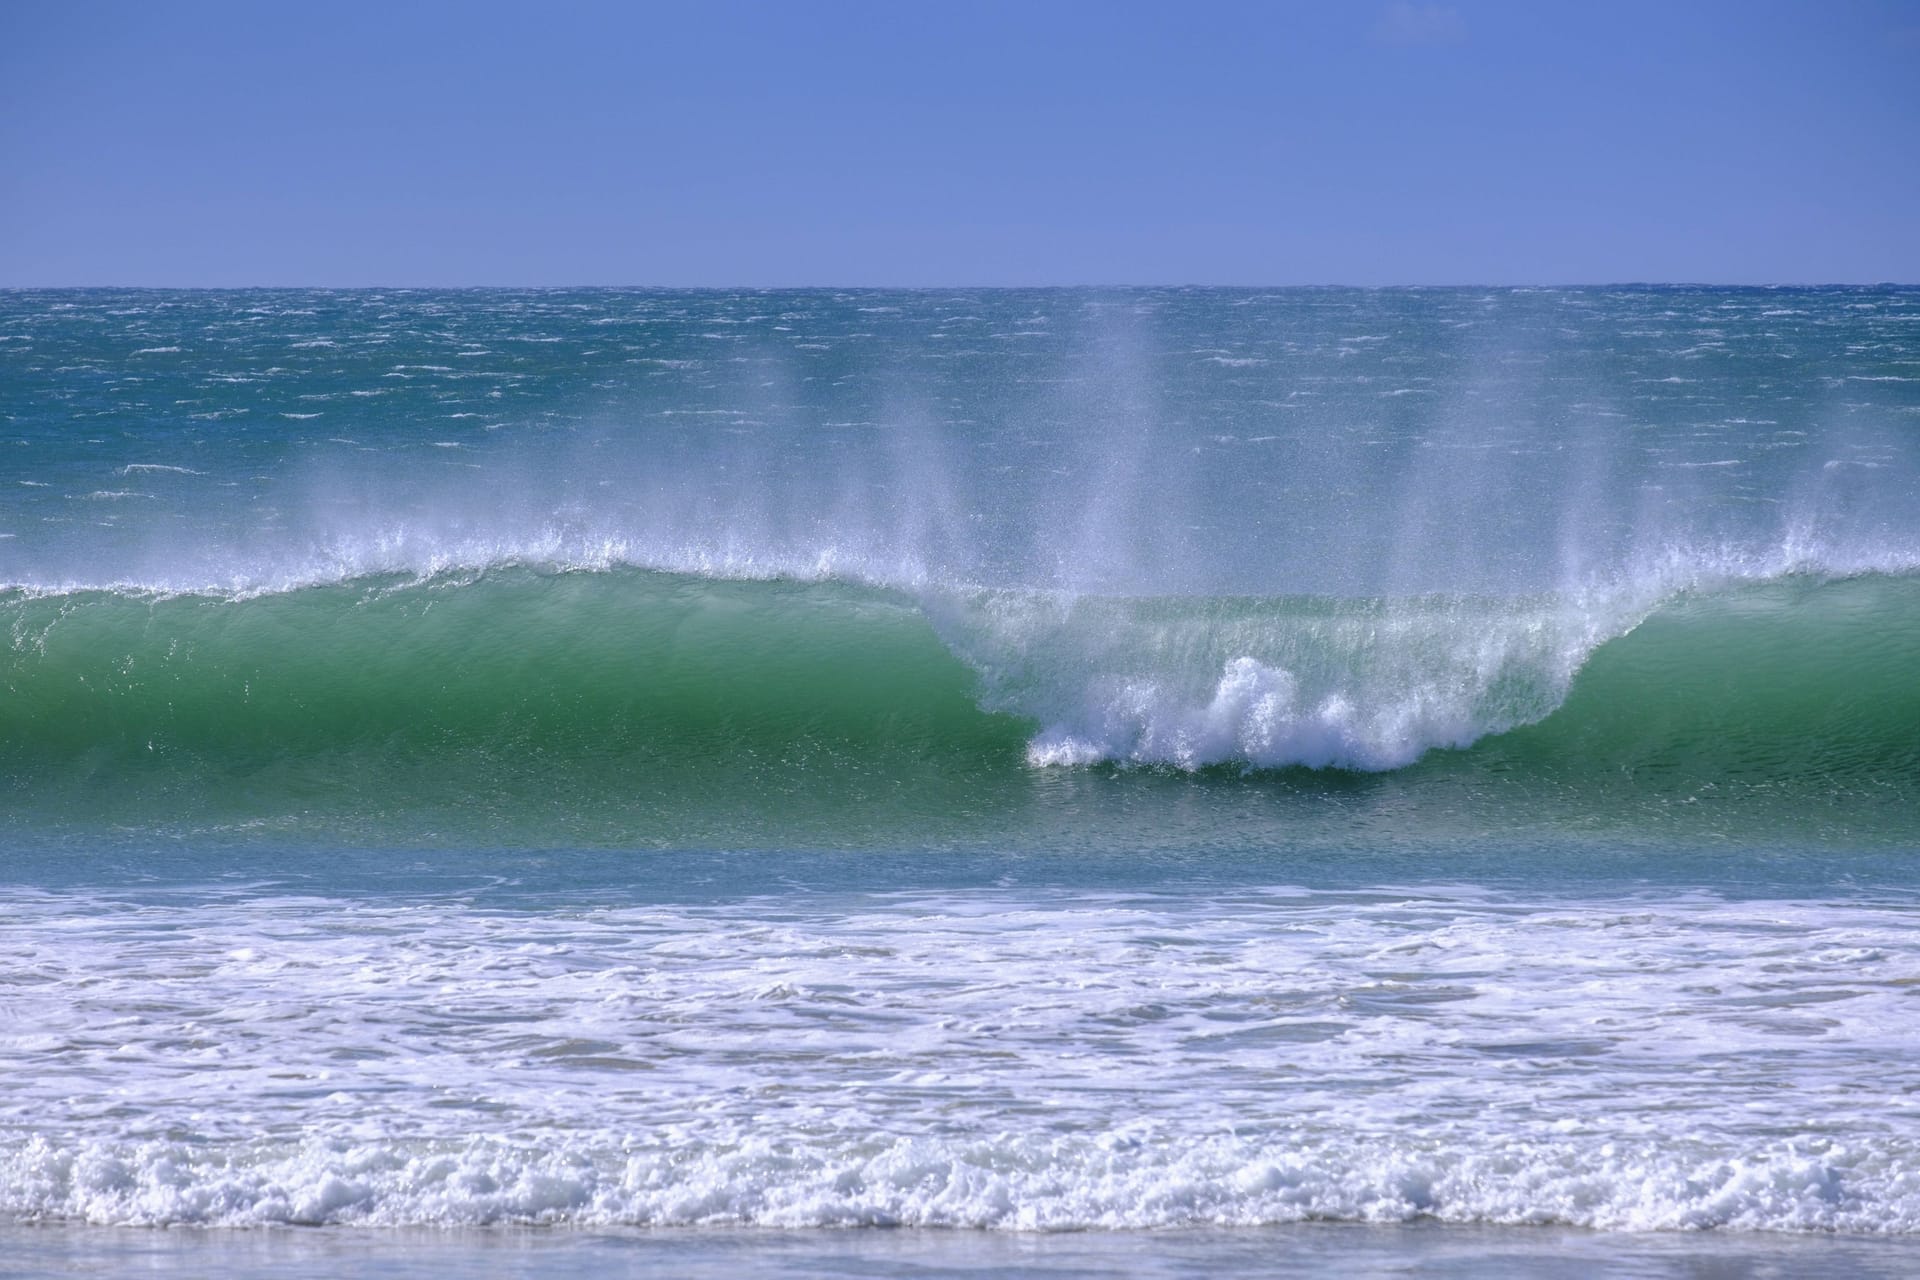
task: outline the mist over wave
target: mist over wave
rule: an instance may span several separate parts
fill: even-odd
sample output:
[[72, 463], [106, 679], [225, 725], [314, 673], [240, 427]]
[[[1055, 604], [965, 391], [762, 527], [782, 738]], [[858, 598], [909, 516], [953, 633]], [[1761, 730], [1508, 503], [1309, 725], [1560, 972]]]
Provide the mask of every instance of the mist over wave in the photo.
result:
[[[1562, 716], [1596, 654], [1643, 651], [1631, 634], [1649, 620], [1714, 613], [1713, 633], [1684, 642], [1742, 667], [1792, 629], [1779, 603], [1836, 616], [1807, 663], [1822, 672], [1911, 620], [1905, 577], [1920, 567], [1912, 327], [1920, 302], [1911, 291], [1143, 291], [922, 294], [527, 292], [428, 294], [87, 295], [86, 306], [11, 294], [5, 314], [20, 475], [0, 501], [15, 787], [40, 794], [47, 760], [89, 759], [91, 776], [274, 777], [269, 793], [328, 791], [327, 776], [437, 775], [436, 795], [543, 776], [539, 760], [575, 761], [574, 799], [774, 761], [801, 792], [838, 770], [889, 778], [900, 752], [955, 780], [1013, 768], [1401, 770]], [[1649, 715], [1675, 692], [1665, 673], [1618, 692]], [[1883, 691], [1882, 664], [1866, 663], [1859, 686]], [[1757, 708], [1782, 695], [1748, 679]]]
[[1699, 572], [1896, 571], [1920, 559], [1914, 502], [1912, 290], [1003, 291], [899, 294], [570, 292], [157, 294], [9, 295], [5, 406], [24, 429], [1, 510], [0, 582], [42, 588], [141, 584], [163, 590], [265, 591], [384, 573], [428, 574], [514, 562], [560, 567], [629, 566], [721, 576], [840, 577], [888, 586], [979, 587], [1127, 596], [1524, 594], [1630, 589]]

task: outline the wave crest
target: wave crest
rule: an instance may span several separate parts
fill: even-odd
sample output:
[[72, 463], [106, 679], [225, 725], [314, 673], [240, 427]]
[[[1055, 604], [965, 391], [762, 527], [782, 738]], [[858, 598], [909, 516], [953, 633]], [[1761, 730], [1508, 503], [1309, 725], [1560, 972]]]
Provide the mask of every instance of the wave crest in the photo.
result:
[[1506, 599], [1123, 598], [980, 590], [905, 593], [838, 582], [742, 581], [624, 569], [565, 573], [501, 568], [434, 578], [371, 578], [265, 596], [170, 596], [112, 591], [1, 594], [0, 761], [20, 813], [147, 823], [155, 811], [294, 821], [321, 811], [465, 829], [478, 817], [540, 844], [567, 837], [678, 841], [793, 840], [812, 822], [829, 834], [886, 812], [924, 837], [965, 821], [1032, 812], [1034, 776], [1111, 765], [1207, 774], [1322, 769], [1332, 787], [1341, 774], [1391, 773], [1468, 800], [1469, 812], [1548, 780], [1573, 810], [1591, 810], [1607, 788], [1651, 789], [1665, 801], [1709, 785], [1904, 803], [1919, 772], [1920, 577], [1787, 578], [1651, 599], [1637, 591]]

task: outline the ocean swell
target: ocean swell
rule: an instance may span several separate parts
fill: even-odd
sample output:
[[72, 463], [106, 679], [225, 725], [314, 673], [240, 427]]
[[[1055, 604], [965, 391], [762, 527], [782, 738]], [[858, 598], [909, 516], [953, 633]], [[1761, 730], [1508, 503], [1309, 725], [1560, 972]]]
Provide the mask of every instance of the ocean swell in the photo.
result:
[[0, 764], [24, 809], [78, 820], [117, 796], [259, 817], [358, 792], [377, 814], [467, 806], [498, 813], [532, 797], [667, 816], [752, 780], [829, 809], [856, 810], [893, 796], [933, 821], [1036, 769], [1143, 766], [1195, 773], [1322, 770], [1485, 781], [1513, 773], [1590, 787], [1624, 774], [1659, 784], [1791, 786], [1817, 776], [1854, 791], [1907, 793], [1918, 770], [1920, 579], [1894, 574], [1722, 581], [1676, 592], [1616, 591], [1511, 598], [1109, 597], [977, 589], [901, 591], [836, 581], [742, 580], [624, 568], [561, 572], [505, 565], [431, 577], [375, 576], [269, 594], [159, 594], [127, 589], [13, 593], [0, 597], [6, 635]]

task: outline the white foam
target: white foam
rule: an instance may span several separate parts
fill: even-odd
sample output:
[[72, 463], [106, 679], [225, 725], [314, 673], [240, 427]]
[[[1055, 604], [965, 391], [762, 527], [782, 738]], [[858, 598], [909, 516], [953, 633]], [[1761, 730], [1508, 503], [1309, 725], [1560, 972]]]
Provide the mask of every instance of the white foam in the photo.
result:
[[628, 1145], [561, 1140], [549, 1148], [477, 1138], [420, 1146], [335, 1137], [212, 1151], [182, 1143], [86, 1143], [69, 1150], [36, 1139], [0, 1160], [7, 1218], [115, 1225], [483, 1225], [507, 1222], [608, 1226], [920, 1226], [1053, 1231], [1261, 1225], [1309, 1221], [1560, 1224], [1615, 1231], [1731, 1229], [1911, 1233], [1918, 1197], [1902, 1193], [1908, 1149], [1881, 1144], [1789, 1143], [1738, 1157], [1641, 1145], [1515, 1140], [1471, 1152], [1364, 1140], [1309, 1148], [1224, 1137], [1182, 1141], [1174, 1150], [1149, 1150], [1141, 1138], [1012, 1137], [973, 1141], [875, 1136], [863, 1142], [799, 1144], [750, 1138], [721, 1150], [696, 1146], [637, 1153]]
[[1512, 601], [1426, 598], [1402, 601], [1113, 601], [996, 593], [932, 612], [941, 637], [981, 673], [986, 704], [1039, 721], [1027, 758], [1038, 767], [1111, 761], [1195, 768], [1218, 764], [1394, 769], [1437, 747], [1459, 746], [1547, 715], [1563, 699], [1576, 671], [1598, 645], [1637, 624], [1652, 603], [1632, 593]]
[[10, 992], [0, 1033], [0, 1218], [122, 1223], [922, 1225], [1055, 1230], [1333, 1220], [1558, 1223], [1612, 1230], [1920, 1231], [1920, 1036], [1907, 1004], [1920, 946], [1911, 906], [1661, 897], [1533, 901], [1489, 892], [1277, 890], [1213, 894], [808, 896], [709, 907], [491, 911], [448, 905], [235, 898], [171, 903], [20, 894], [0, 924]]
[[1033, 765], [1082, 765], [1113, 759], [1170, 764], [1189, 769], [1231, 760], [1262, 765], [1288, 764], [1319, 768], [1337, 765], [1366, 768], [1392, 768], [1405, 765], [1434, 745], [1465, 745], [1489, 730], [1456, 706], [1429, 713], [1418, 707], [1365, 708], [1336, 692], [1303, 702], [1298, 682], [1291, 673], [1242, 655], [1228, 661], [1210, 699], [1200, 707], [1165, 697], [1153, 683], [1128, 684], [1101, 699], [1091, 716], [1100, 723], [1090, 734], [1057, 725], [1041, 732], [1029, 745], [1028, 758]]

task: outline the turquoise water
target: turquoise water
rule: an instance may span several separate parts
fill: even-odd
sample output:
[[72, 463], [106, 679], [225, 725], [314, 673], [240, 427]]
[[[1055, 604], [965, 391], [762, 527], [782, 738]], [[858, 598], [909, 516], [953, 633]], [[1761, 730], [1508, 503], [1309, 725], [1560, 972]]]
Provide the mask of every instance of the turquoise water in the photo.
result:
[[[443, 1228], [541, 1224], [600, 1231], [881, 1226], [1196, 1232], [1224, 1265], [1251, 1229], [1306, 1222], [1595, 1231], [1661, 1254], [1646, 1232], [1711, 1230], [1763, 1253], [1813, 1235], [1906, 1236], [1920, 1227], [1914, 855], [1920, 832], [1920, 304], [1914, 289], [763, 292], [16, 292], [0, 295], [1, 978], [0, 1219], [13, 1224]], [[1034, 1269], [1124, 1268], [1092, 1245]]]

